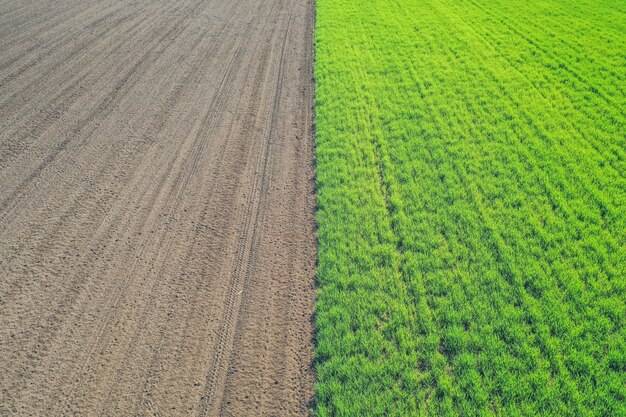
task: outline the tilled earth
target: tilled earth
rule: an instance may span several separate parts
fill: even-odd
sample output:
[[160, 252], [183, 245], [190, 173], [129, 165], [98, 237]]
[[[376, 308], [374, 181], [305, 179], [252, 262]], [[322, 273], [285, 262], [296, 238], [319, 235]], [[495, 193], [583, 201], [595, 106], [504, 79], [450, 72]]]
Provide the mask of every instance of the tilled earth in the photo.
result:
[[0, 0], [0, 415], [222, 415], [226, 416], [305, 415], [312, 399], [312, 353], [315, 258], [313, 141], [312, 130], [312, 0], [135, 0]]

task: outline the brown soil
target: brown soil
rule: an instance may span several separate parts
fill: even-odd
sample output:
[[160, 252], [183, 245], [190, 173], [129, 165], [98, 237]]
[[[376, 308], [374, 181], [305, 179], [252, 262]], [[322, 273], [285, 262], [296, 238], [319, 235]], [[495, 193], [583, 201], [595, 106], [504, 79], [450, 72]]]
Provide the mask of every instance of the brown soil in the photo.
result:
[[315, 257], [312, 115], [312, 44], [313, 0], [132, 0], [0, 0], [0, 415], [204, 415], [247, 416], [307, 414], [312, 396], [312, 352]]

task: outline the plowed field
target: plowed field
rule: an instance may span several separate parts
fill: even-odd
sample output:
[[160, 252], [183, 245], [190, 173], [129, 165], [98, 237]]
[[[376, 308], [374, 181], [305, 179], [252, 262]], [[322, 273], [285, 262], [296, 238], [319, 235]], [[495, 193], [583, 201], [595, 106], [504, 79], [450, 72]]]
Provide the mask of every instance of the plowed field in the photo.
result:
[[154, 1], [1, 0], [0, 5], [0, 347], [0, 415], [290, 415], [307, 413], [312, 394], [312, 324], [315, 264], [312, 122], [312, 38], [313, 4], [309, 1], [208, 0]]

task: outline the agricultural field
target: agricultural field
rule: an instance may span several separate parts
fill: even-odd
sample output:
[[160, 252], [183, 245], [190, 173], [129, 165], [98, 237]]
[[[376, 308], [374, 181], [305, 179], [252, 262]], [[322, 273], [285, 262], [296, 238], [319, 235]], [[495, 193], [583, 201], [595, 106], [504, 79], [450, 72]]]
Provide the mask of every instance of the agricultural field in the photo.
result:
[[316, 412], [317, 416], [626, 416], [626, 3], [619, 1], [417, 0], [317, 0], [315, 77], [319, 252], [316, 351]]
[[314, 1], [310, 0], [97, 0], [0, 0], [0, 416], [307, 416], [314, 393], [313, 353], [316, 249], [314, 213], [313, 58]]

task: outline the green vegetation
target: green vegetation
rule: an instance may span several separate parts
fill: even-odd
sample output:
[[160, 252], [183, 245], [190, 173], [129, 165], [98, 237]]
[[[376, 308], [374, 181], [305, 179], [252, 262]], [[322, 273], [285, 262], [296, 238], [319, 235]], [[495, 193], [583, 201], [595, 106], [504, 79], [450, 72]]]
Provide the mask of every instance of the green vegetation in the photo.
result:
[[316, 81], [319, 268], [316, 411], [319, 416], [475, 416], [625, 416], [626, 412], [626, 3], [622, 1], [527, 0], [317, 0], [315, 77]]

